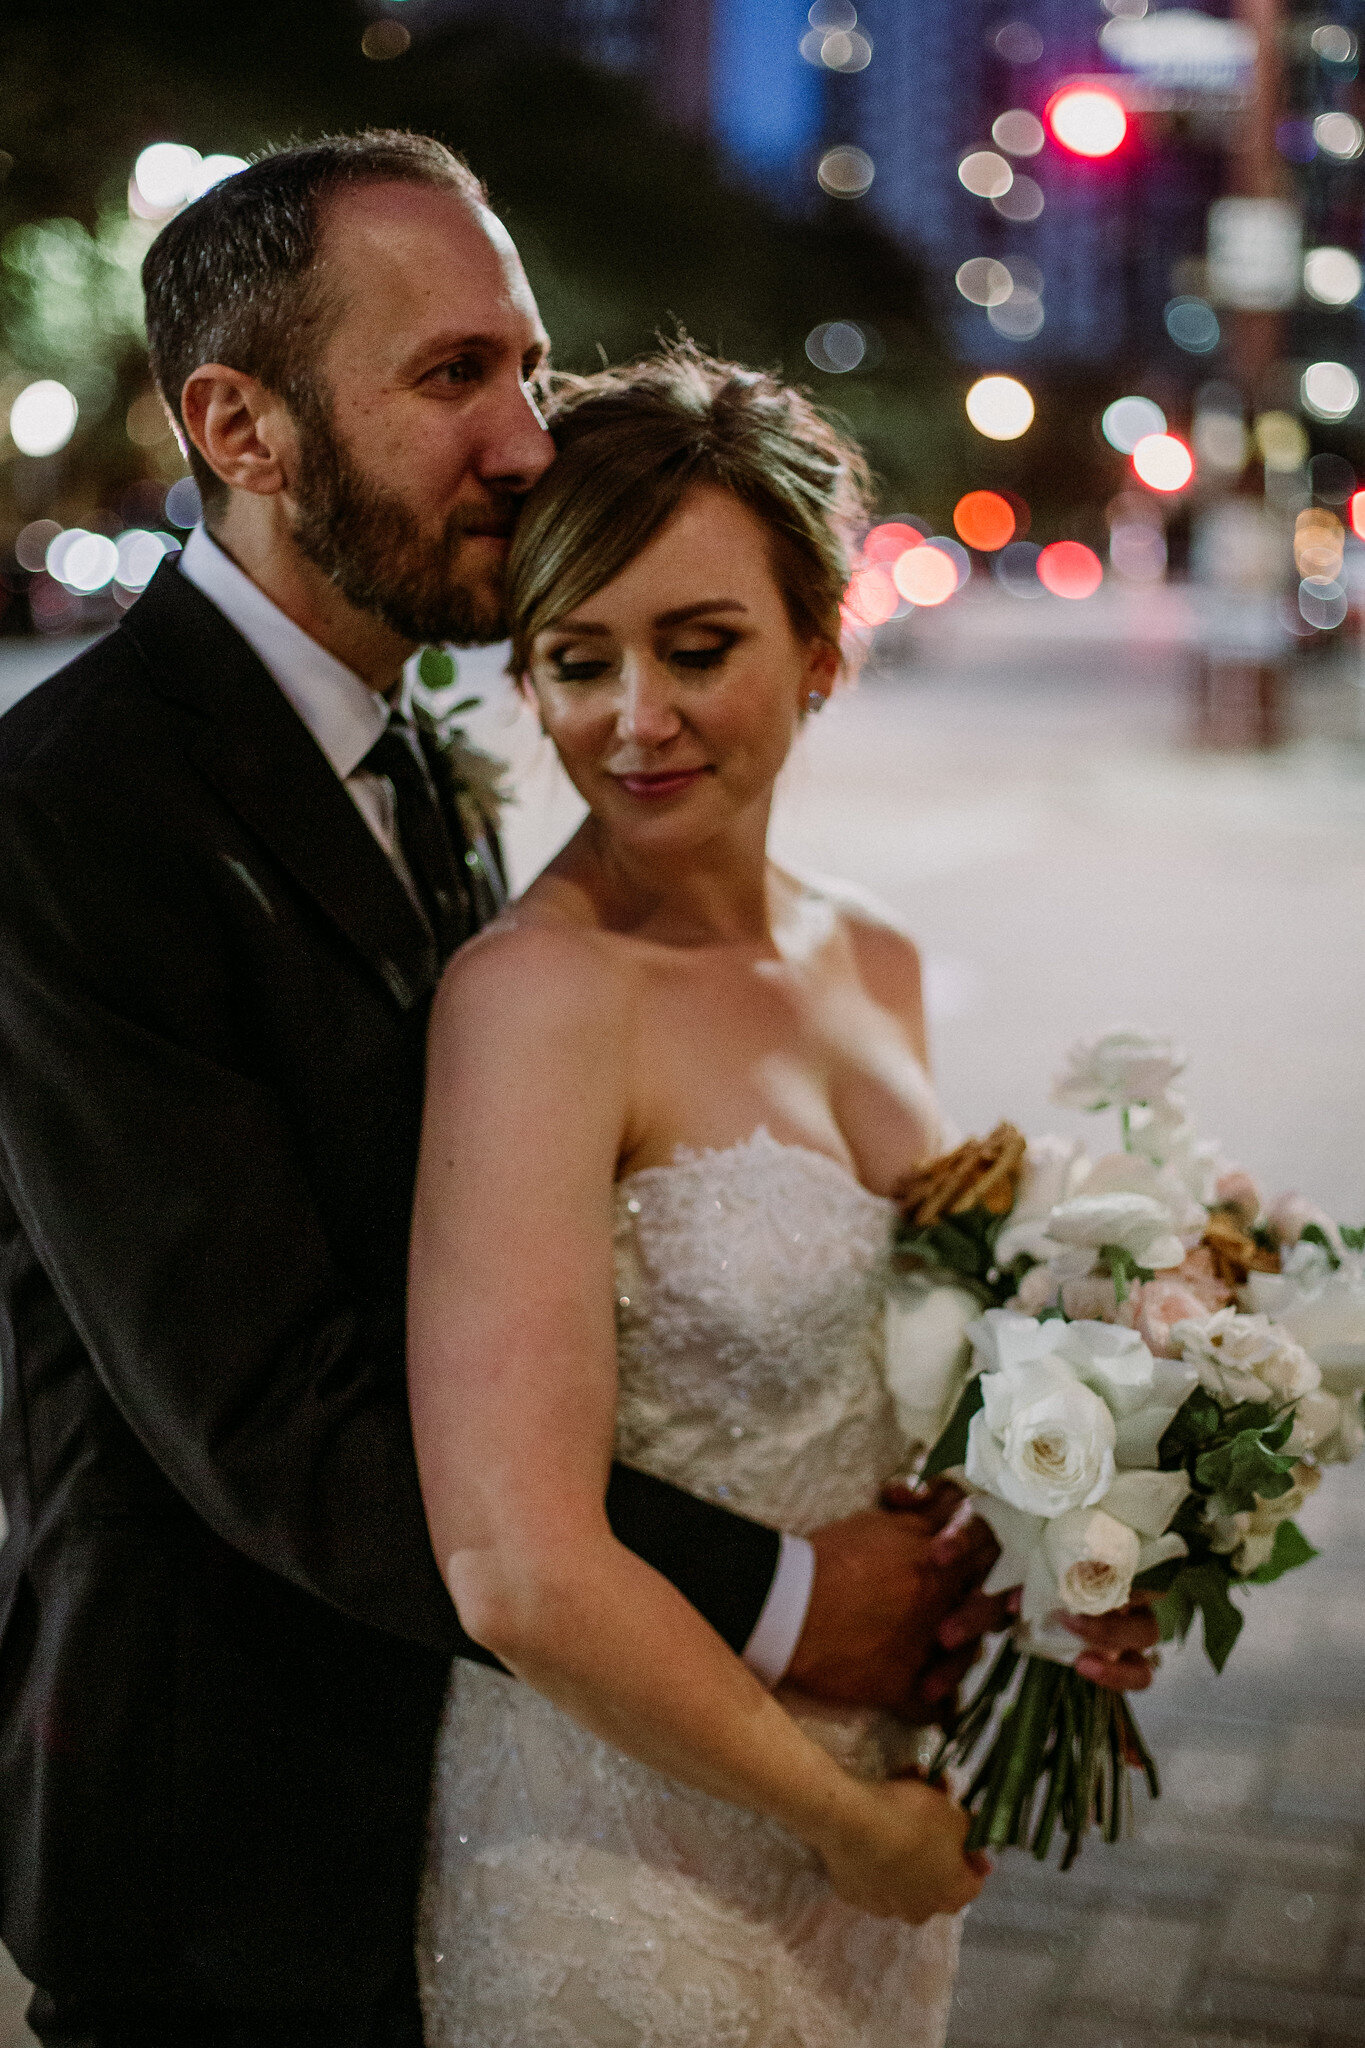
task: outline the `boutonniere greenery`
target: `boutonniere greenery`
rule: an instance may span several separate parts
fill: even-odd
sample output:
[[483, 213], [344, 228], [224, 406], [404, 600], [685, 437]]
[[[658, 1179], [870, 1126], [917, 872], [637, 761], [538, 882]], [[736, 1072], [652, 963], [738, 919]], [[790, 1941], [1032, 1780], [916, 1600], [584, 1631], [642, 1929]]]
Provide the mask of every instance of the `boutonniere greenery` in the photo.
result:
[[507, 763], [471, 743], [459, 720], [483, 701], [476, 695], [461, 695], [457, 661], [452, 653], [442, 648], [426, 647], [418, 657], [417, 676], [411, 691], [412, 712], [416, 723], [435, 748], [470, 843], [497, 833], [503, 807], [511, 798], [506, 785]]

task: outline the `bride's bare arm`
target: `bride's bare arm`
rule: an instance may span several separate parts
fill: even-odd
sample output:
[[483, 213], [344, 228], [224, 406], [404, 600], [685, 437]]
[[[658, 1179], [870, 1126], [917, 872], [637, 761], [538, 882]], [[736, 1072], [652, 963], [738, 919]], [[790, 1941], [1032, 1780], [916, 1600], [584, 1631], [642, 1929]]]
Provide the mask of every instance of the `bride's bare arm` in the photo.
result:
[[820, 1853], [840, 1893], [863, 1909], [916, 1921], [964, 1905], [981, 1885], [979, 1862], [963, 1857], [964, 1818], [945, 1796], [914, 1782], [872, 1786], [850, 1778], [804, 1734], [674, 1586], [614, 1539], [604, 1509], [617, 1403], [611, 1208], [616, 1164], [627, 1131], [632, 999], [628, 968], [590, 935], [533, 927], [494, 934], [465, 951], [447, 974], [433, 1015], [427, 1112], [413, 1234], [409, 1358], [414, 1427], [422, 1485], [435, 1551], [467, 1632], [583, 1724], [637, 1758], [704, 1791], [773, 1817]]

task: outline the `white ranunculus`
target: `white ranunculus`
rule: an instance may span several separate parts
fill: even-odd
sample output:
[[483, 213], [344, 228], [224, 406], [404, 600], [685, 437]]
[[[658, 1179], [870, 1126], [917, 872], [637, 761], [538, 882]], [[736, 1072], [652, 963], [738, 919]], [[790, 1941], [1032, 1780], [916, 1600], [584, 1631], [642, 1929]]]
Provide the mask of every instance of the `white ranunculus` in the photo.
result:
[[965, 1464], [968, 1483], [1028, 1513], [1051, 1517], [1098, 1501], [1108, 1489], [1114, 1477], [1115, 1422], [1106, 1404], [1055, 1357], [1043, 1357], [982, 1376], [983, 1407], [971, 1420]]
[[998, 1265], [1008, 1268], [1022, 1252], [1044, 1263], [1056, 1247], [1045, 1231], [1046, 1220], [1054, 1206], [1079, 1192], [1089, 1172], [1089, 1163], [1081, 1146], [1051, 1135], [1029, 1142], [1015, 1202], [994, 1247]]
[[1269, 1314], [1314, 1358], [1330, 1391], [1341, 1393], [1365, 1387], [1365, 1256], [1345, 1250], [1340, 1256], [1340, 1264], [1335, 1270], [1325, 1249], [1309, 1241], [1297, 1244], [1286, 1255], [1281, 1274], [1251, 1273], [1241, 1296], [1249, 1310]]
[[1070, 1051], [1068, 1067], [1053, 1085], [1053, 1101], [1084, 1110], [1097, 1110], [1112, 1106], [1126, 1108], [1161, 1101], [1185, 1065], [1185, 1055], [1169, 1039], [1133, 1029], [1118, 1029], [1093, 1042], [1076, 1044]]
[[967, 1334], [972, 1345], [978, 1369], [984, 1373], [1012, 1370], [1055, 1352], [1064, 1325], [1056, 1318], [1042, 1323], [1032, 1317], [1004, 1309], [988, 1309], [968, 1327]]
[[1115, 1459], [1119, 1467], [1150, 1467], [1156, 1464], [1160, 1439], [1198, 1380], [1198, 1372], [1185, 1361], [1156, 1358], [1136, 1330], [1104, 1322], [1080, 1321], [1064, 1326], [1056, 1348], [1085, 1383], [1104, 1398], [1116, 1420]]
[[1182, 1186], [1187, 1195], [1207, 1209], [1214, 1202], [1218, 1178], [1226, 1164], [1220, 1147], [1215, 1141], [1202, 1141], [1186, 1114], [1181, 1097], [1173, 1095], [1132, 1117], [1129, 1144]]
[[949, 1420], [966, 1380], [972, 1356], [966, 1329], [980, 1318], [980, 1302], [965, 1289], [947, 1285], [913, 1284], [888, 1292], [885, 1315], [885, 1377], [894, 1402], [898, 1424], [908, 1445], [933, 1445]]
[[1041, 1544], [1052, 1576], [1051, 1599], [1044, 1592], [1041, 1609], [1036, 1604], [1041, 1586], [1027, 1582], [1020, 1617], [1028, 1622], [1044, 1620], [1059, 1602], [1071, 1613], [1099, 1616], [1123, 1605], [1128, 1601], [1142, 1551], [1138, 1534], [1099, 1506], [1074, 1510], [1047, 1522]]
[[[1173, 1230], [1170, 1210], [1161, 1202], [1147, 1195], [1120, 1192], [1109, 1194], [1083, 1194], [1055, 1207], [1048, 1220], [1048, 1233], [1063, 1246], [1090, 1253], [1090, 1264], [1102, 1247], [1113, 1246], [1125, 1249], [1139, 1266], [1153, 1271], [1181, 1265], [1187, 1249]], [[1064, 1277], [1081, 1277], [1069, 1274], [1061, 1260], [1054, 1262]]]
[[1139, 1152], [1119, 1151], [1105, 1155], [1095, 1163], [1082, 1191], [1091, 1195], [1127, 1193], [1144, 1195], [1160, 1203], [1169, 1214], [1171, 1231], [1185, 1239], [1187, 1248], [1198, 1242], [1207, 1226], [1207, 1208], [1192, 1197], [1183, 1179], [1167, 1165], [1159, 1164]]
[[1313, 1457], [1319, 1465], [1351, 1463], [1365, 1448], [1365, 1419], [1362, 1415], [1361, 1393], [1351, 1390], [1332, 1397], [1338, 1402], [1339, 1415], [1337, 1428], [1332, 1434], [1320, 1439], [1313, 1447]]
[[1198, 1373], [1201, 1384], [1226, 1406], [1250, 1400], [1284, 1405], [1318, 1389], [1322, 1375], [1307, 1351], [1281, 1326], [1262, 1313], [1248, 1314], [1230, 1307], [1201, 1320], [1176, 1323], [1171, 1334], [1183, 1357]]

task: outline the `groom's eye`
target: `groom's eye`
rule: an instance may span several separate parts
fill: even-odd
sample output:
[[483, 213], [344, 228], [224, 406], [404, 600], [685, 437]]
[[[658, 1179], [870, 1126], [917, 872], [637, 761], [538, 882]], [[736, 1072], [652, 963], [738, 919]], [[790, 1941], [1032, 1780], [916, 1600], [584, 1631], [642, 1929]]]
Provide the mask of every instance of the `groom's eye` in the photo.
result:
[[429, 379], [452, 387], [475, 382], [480, 375], [482, 366], [479, 360], [473, 357], [462, 357], [438, 364], [428, 375]]

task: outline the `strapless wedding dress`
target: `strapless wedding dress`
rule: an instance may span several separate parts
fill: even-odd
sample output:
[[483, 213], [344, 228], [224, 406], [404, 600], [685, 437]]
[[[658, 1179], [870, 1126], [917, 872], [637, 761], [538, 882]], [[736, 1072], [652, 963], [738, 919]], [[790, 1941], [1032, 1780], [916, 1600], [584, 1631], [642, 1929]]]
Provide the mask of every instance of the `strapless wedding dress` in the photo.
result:
[[[432, 1830], [417, 1949], [429, 2048], [939, 2048], [945, 2036], [959, 1928], [943, 1916], [918, 1929], [862, 1915], [835, 1898], [814, 1855], [776, 1824], [678, 1784], [592, 1736], [530, 1688], [481, 1666], [460, 1664], [453, 1679], [437, 1755]], [[800, 1533], [875, 1503], [880, 1484], [907, 1462], [883, 1376], [882, 1307], [892, 1210], [834, 1160], [759, 1132], [747, 1142], [634, 1173], [617, 1189], [616, 1272], [620, 1376], [617, 1457], [776, 1527]], [[778, 1695], [814, 1738], [861, 1775], [880, 1776], [913, 1758], [917, 1737], [871, 1711], [824, 1709], [790, 1691]]]

